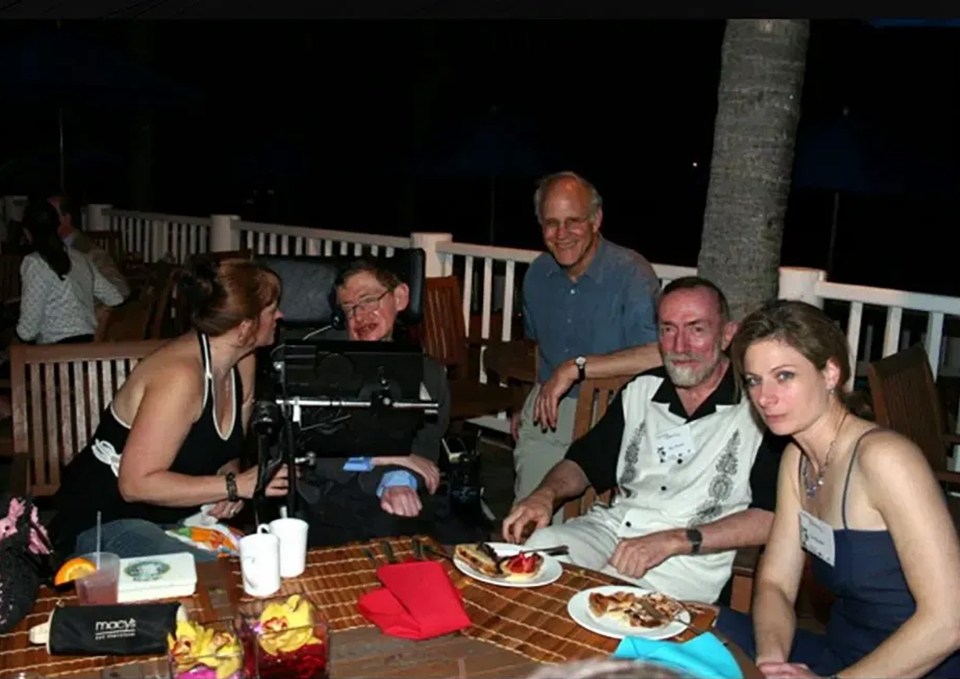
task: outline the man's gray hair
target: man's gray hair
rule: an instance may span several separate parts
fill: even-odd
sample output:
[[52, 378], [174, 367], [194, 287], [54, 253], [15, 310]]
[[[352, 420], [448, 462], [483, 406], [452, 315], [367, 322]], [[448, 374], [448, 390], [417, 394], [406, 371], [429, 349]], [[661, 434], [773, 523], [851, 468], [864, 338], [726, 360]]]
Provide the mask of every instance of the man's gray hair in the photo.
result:
[[690, 675], [670, 668], [648, 662], [640, 662], [624, 659], [602, 658], [594, 658], [585, 660], [573, 661], [553, 666], [544, 666], [527, 675], [524, 679], [696, 679]]
[[593, 218], [602, 206], [602, 197], [592, 183], [572, 171], [562, 171], [545, 176], [539, 180], [534, 196], [535, 211], [538, 223], [542, 223], [542, 206], [545, 195], [553, 185], [562, 180], [569, 179], [576, 181], [590, 194], [589, 216]]

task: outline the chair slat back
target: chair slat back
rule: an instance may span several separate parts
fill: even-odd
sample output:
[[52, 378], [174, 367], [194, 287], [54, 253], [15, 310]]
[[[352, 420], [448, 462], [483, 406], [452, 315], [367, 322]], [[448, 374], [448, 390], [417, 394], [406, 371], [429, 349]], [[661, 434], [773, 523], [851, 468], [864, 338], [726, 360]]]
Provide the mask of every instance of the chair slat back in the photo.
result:
[[868, 368], [868, 377], [876, 421], [880, 425], [894, 430], [913, 440], [921, 449], [934, 471], [945, 471], [947, 467], [947, 450], [944, 439], [946, 426], [938, 394], [926, 352], [922, 345], [918, 344], [870, 364]]
[[[605, 414], [611, 402], [620, 390], [633, 377], [588, 378], [582, 382], [576, 406], [572, 438], [576, 440], [585, 435]], [[591, 486], [583, 495], [564, 504], [564, 520], [569, 520], [585, 513], [598, 499], [602, 502], [609, 502], [613, 491], [608, 491], [598, 496]]]
[[28, 454], [31, 462], [28, 476], [31, 493], [36, 496], [53, 495], [59, 486], [61, 468], [88, 443], [100, 421], [101, 414], [139, 361], [163, 345], [167, 340], [145, 340], [141, 341], [55, 345], [29, 345], [19, 344], [11, 346], [11, 379], [14, 453]]
[[167, 338], [180, 333], [176, 332], [179, 319], [175, 318], [174, 312], [173, 297], [177, 283], [182, 272], [181, 267], [175, 265], [158, 263], [155, 270], [154, 277], [150, 284], [155, 297], [152, 313], [147, 328], [146, 338], [151, 339]]
[[429, 277], [425, 279], [422, 342], [424, 352], [446, 367], [467, 370], [468, 352], [463, 314], [462, 299], [458, 280], [454, 275], [443, 277]]

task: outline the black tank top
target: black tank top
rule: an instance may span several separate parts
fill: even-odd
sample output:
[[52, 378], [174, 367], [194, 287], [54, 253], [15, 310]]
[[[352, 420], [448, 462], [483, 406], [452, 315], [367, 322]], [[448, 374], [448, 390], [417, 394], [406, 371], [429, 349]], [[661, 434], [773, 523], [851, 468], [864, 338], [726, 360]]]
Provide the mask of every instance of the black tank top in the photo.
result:
[[[51, 533], [57, 549], [65, 554], [73, 552], [77, 535], [96, 524], [96, 514], [99, 509], [104, 523], [123, 518], [140, 518], [159, 524], [174, 524], [198, 511], [198, 507], [165, 507], [146, 503], [125, 501], [119, 491], [118, 479], [119, 461], [129, 434], [129, 425], [118, 420], [111, 403], [103, 412], [92, 440], [63, 470], [60, 487], [55, 498], [57, 513], [51, 525]], [[209, 339], [204, 333], [198, 333], [204, 371], [204, 394], [202, 415], [192, 426], [170, 467], [170, 471], [193, 476], [213, 475], [227, 462], [240, 456], [243, 438], [241, 418], [242, 385], [236, 365], [231, 372], [233, 387], [233, 416], [229, 432], [222, 436], [217, 423]]]

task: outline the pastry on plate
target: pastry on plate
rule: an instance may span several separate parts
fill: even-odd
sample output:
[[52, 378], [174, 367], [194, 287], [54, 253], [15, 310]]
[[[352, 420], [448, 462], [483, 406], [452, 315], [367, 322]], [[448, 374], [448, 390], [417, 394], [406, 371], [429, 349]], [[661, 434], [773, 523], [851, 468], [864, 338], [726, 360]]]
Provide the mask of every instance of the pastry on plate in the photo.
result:
[[544, 564], [544, 557], [536, 553], [521, 553], [511, 556], [499, 556], [494, 549], [485, 543], [458, 545], [455, 550], [455, 556], [464, 562], [477, 572], [492, 578], [510, 581], [522, 581], [531, 580], [538, 575]]
[[611, 619], [631, 627], [642, 628], [654, 628], [663, 626], [674, 620], [684, 609], [681, 603], [670, 597], [660, 593], [637, 594], [633, 592], [623, 591], [609, 594], [597, 592], [591, 593], [588, 599], [590, 613], [597, 619]]

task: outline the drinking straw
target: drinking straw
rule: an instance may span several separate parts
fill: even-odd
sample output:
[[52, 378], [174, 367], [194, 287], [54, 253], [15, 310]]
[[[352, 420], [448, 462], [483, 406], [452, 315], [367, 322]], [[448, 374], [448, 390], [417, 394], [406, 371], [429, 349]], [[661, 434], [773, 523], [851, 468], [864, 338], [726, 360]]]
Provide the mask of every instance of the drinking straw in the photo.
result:
[[97, 512], [96, 535], [96, 567], [98, 571], [100, 569], [101, 549], [101, 512], [99, 509]]

